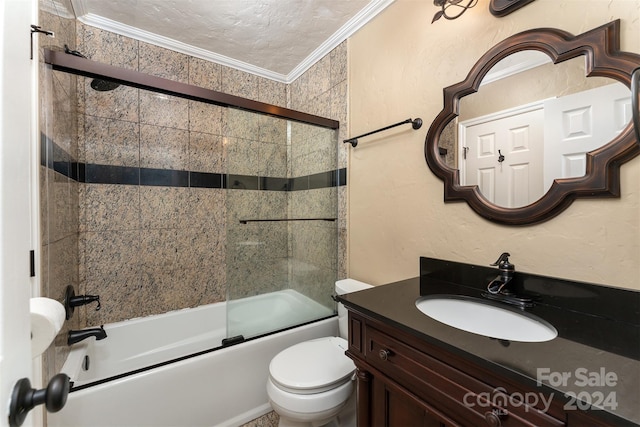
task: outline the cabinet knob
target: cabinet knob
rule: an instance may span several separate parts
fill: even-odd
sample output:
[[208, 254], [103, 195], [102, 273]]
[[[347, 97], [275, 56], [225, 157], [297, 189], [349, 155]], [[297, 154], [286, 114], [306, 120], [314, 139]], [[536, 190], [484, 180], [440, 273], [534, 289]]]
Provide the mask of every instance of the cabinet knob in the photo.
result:
[[501, 419], [505, 418], [508, 414], [506, 411], [497, 409], [491, 410], [493, 411], [488, 411], [484, 414], [487, 425], [491, 427], [501, 427]]
[[392, 354], [393, 353], [389, 350], [385, 349], [382, 349], [379, 351], [379, 355], [380, 359], [386, 361]]

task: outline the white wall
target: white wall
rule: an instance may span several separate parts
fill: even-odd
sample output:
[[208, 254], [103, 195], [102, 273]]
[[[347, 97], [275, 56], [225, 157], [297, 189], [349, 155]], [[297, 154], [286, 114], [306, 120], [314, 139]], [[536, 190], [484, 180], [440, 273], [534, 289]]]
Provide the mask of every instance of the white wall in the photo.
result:
[[430, 22], [437, 9], [430, 0], [398, 0], [393, 4], [349, 39], [350, 99], [350, 135], [356, 135], [411, 117], [421, 117], [426, 124], [416, 132], [406, 125], [362, 140], [356, 149], [350, 149], [348, 185], [349, 191], [349, 276], [376, 284], [418, 276], [418, 256], [428, 256], [482, 265], [493, 263], [501, 252], [508, 251], [517, 270], [640, 290], [640, 158], [636, 158], [621, 167], [622, 198], [618, 199], [580, 199], [555, 218], [538, 225], [519, 227], [501, 226], [481, 218], [464, 203], [443, 203], [443, 184], [428, 168], [423, 155], [424, 142], [429, 125], [442, 108], [442, 88], [463, 80], [470, 68], [485, 51], [506, 37], [527, 29], [543, 27], [557, 27], [576, 35], [616, 19], [621, 19], [621, 49], [640, 53], [640, 2], [636, 0], [538, 0], [503, 18], [493, 17], [488, 10], [488, 0], [482, 0], [458, 20]]
[[[42, 381], [33, 375], [31, 354], [29, 313], [29, 300], [34, 283], [29, 274], [29, 250], [33, 248], [31, 229], [31, 179], [33, 155], [33, 121], [34, 67], [29, 58], [29, 43], [28, 32], [30, 23], [37, 22], [34, 12], [35, 6], [33, 0], [3, 0], [0, 4], [0, 406], [0, 426], [8, 426], [9, 404], [14, 385], [20, 378], [29, 378], [33, 386], [39, 387]], [[37, 423], [40, 418], [34, 416], [39, 410], [34, 410], [27, 418], [24, 425], [28, 427]]]

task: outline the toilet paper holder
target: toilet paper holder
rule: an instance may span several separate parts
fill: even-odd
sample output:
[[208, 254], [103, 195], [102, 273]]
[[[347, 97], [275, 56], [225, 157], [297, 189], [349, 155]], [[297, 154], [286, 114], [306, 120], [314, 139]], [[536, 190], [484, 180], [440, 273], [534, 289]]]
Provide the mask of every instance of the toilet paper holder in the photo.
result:
[[76, 296], [75, 291], [72, 285], [68, 285], [65, 290], [64, 304], [66, 316], [66, 320], [69, 320], [73, 315], [75, 307], [76, 307], [88, 304], [92, 302], [97, 302], [96, 311], [100, 310], [101, 306], [100, 299], [100, 295], [80, 295]]

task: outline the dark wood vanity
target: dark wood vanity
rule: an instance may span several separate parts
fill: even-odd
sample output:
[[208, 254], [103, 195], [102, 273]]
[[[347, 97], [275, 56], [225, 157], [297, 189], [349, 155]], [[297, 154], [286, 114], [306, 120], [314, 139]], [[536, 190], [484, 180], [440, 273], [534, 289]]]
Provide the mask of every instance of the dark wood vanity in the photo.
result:
[[[357, 369], [358, 427], [400, 426], [612, 426], [635, 425], [640, 416], [637, 406], [640, 378], [638, 351], [640, 347], [637, 320], [638, 293], [602, 287], [605, 291], [622, 292], [625, 301], [619, 301], [618, 310], [632, 310], [620, 319], [610, 319], [612, 313], [603, 313], [594, 327], [593, 316], [575, 317], [557, 305], [569, 299], [570, 287], [561, 297], [541, 294], [540, 276], [521, 275], [517, 286], [537, 295], [538, 302], [533, 310], [558, 328], [558, 337], [546, 343], [506, 342], [465, 332], [430, 319], [416, 309], [414, 301], [427, 291], [474, 294], [474, 287], [465, 286], [477, 279], [482, 280], [496, 270], [423, 258], [421, 277], [374, 288], [340, 297], [349, 311], [349, 348], [346, 354], [355, 362]], [[597, 410], [581, 401], [571, 399], [572, 393], [563, 386], [577, 385], [578, 366], [585, 372], [613, 371], [618, 381], [612, 395], [616, 403]], [[555, 388], [536, 377], [539, 368], [547, 368], [544, 372], [568, 373], [572, 380]], [[594, 290], [577, 287], [582, 296], [577, 303], [584, 309], [597, 302], [586, 296]], [[449, 279], [444, 279], [435, 267], [441, 262]], [[595, 388], [581, 384], [591, 397], [598, 395]], [[613, 321], [622, 327], [610, 329]], [[590, 295], [598, 300], [602, 293]], [[558, 293], [557, 283], [550, 286]], [[628, 341], [616, 347], [619, 340]]]
[[350, 334], [348, 355], [353, 359], [358, 369], [357, 379], [358, 389], [358, 427], [383, 426], [497, 426], [617, 426], [622, 424], [606, 421], [585, 412], [563, 410], [565, 402], [552, 399], [550, 407], [546, 408], [540, 398], [535, 406], [518, 397], [541, 395], [537, 387], [526, 387], [508, 378], [491, 372], [389, 325], [352, 310], [349, 319]]
[[555, 402], [546, 414], [543, 407], [531, 406], [519, 401], [515, 404], [509, 402], [509, 394], [539, 393], [536, 389], [526, 388], [485, 370], [437, 347], [418, 339], [398, 329], [352, 310], [349, 319], [350, 334], [348, 355], [354, 360], [358, 369], [358, 426], [482, 426], [561, 426], [566, 424], [561, 402]]

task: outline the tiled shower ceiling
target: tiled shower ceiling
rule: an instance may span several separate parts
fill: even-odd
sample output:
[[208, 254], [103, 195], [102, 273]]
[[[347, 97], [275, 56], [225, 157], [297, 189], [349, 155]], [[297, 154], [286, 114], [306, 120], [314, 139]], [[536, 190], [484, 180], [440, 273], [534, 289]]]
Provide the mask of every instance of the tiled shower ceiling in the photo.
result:
[[71, 0], [75, 16], [83, 23], [187, 54], [216, 62], [258, 75], [287, 83], [294, 80], [321, 58], [395, 0], [108, 0]]

